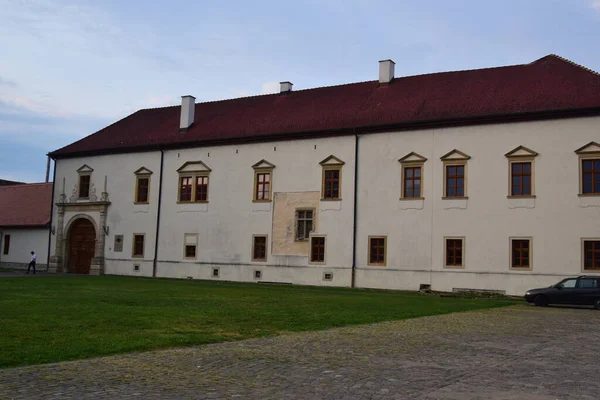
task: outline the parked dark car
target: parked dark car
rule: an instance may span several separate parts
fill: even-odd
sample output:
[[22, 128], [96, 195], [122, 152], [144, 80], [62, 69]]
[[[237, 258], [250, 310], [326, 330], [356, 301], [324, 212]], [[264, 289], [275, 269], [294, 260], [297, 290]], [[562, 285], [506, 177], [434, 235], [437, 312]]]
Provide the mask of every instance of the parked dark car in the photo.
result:
[[524, 297], [527, 302], [533, 303], [537, 306], [546, 306], [550, 304], [590, 305], [600, 310], [600, 276], [579, 276], [581, 277], [568, 278], [563, 280], [558, 283], [547, 288], [543, 288], [528, 290]]

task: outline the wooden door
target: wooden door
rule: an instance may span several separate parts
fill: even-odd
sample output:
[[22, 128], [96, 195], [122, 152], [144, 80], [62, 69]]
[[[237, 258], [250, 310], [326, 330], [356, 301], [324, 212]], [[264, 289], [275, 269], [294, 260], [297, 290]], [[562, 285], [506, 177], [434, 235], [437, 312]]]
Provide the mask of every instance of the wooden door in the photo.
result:
[[94, 227], [91, 222], [86, 219], [80, 219], [75, 221], [70, 231], [69, 248], [69, 261], [68, 259], [69, 272], [77, 274], [89, 274], [92, 259], [94, 256], [96, 235]]

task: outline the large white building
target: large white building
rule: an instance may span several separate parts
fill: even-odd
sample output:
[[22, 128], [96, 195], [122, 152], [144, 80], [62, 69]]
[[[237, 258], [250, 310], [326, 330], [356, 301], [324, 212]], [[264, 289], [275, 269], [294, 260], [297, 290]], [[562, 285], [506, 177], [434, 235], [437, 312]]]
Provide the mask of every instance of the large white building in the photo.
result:
[[519, 295], [529, 288], [551, 284], [566, 276], [600, 273], [600, 75], [558, 56], [550, 55], [525, 65], [394, 78], [394, 62], [380, 61], [377, 81], [294, 91], [290, 82], [281, 82], [281, 93], [197, 104], [193, 96], [183, 96], [181, 106], [141, 110], [96, 133], [50, 154], [55, 161], [55, 194], [52, 219], [51, 270], [79, 273], [108, 274], [415, 290], [424, 287], [445, 291], [460, 289], [496, 290]]

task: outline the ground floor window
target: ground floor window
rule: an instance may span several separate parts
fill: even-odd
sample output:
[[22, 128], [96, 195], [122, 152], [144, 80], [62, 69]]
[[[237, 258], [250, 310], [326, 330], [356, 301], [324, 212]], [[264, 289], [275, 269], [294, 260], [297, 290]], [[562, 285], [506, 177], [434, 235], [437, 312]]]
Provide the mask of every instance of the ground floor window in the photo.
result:
[[386, 242], [387, 238], [384, 236], [373, 236], [369, 238], [369, 244], [368, 265], [386, 266]]
[[143, 234], [134, 234], [133, 247], [133, 257], [143, 257], [144, 255], [144, 245], [145, 235]]
[[253, 238], [253, 244], [252, 261], [266, 261], [266, 257], [267, 235], [254, 235]]
[[445, 265], [448, 267], [464, 267], [464, 238], [445, 238]]
[[7, 234], [5, 235], [4, 236], [4, 241], [3, 254], [8, 255], [9, 253], [10, 246], [10, 242], [11, 236]]
[[311, 262], [325, 262], [325, 237], [321, 236], [312, 236], [311, 239], [311, 254], [310, 258]]
[[530, 239], [511, 239], [511, 268], [518, 268], [527, 269], [531, 268], [531, 258]]
[[584, 240], [583, 245], [584, 270], [600, 270], [600, 240]]

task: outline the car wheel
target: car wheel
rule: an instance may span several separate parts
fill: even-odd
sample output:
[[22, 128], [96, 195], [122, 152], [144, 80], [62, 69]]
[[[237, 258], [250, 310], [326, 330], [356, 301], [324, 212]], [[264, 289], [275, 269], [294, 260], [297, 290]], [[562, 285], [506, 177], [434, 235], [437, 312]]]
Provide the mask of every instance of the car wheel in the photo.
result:
[[599, 310], [600, 310], [600, 299], [596, 299], [593, 304], [596, 309]]
[[542, 295], [537, 295], [534, 299], [534, 304], [539, 307], [544, 307], [548, 306], [548, 301], [546, 297]]

